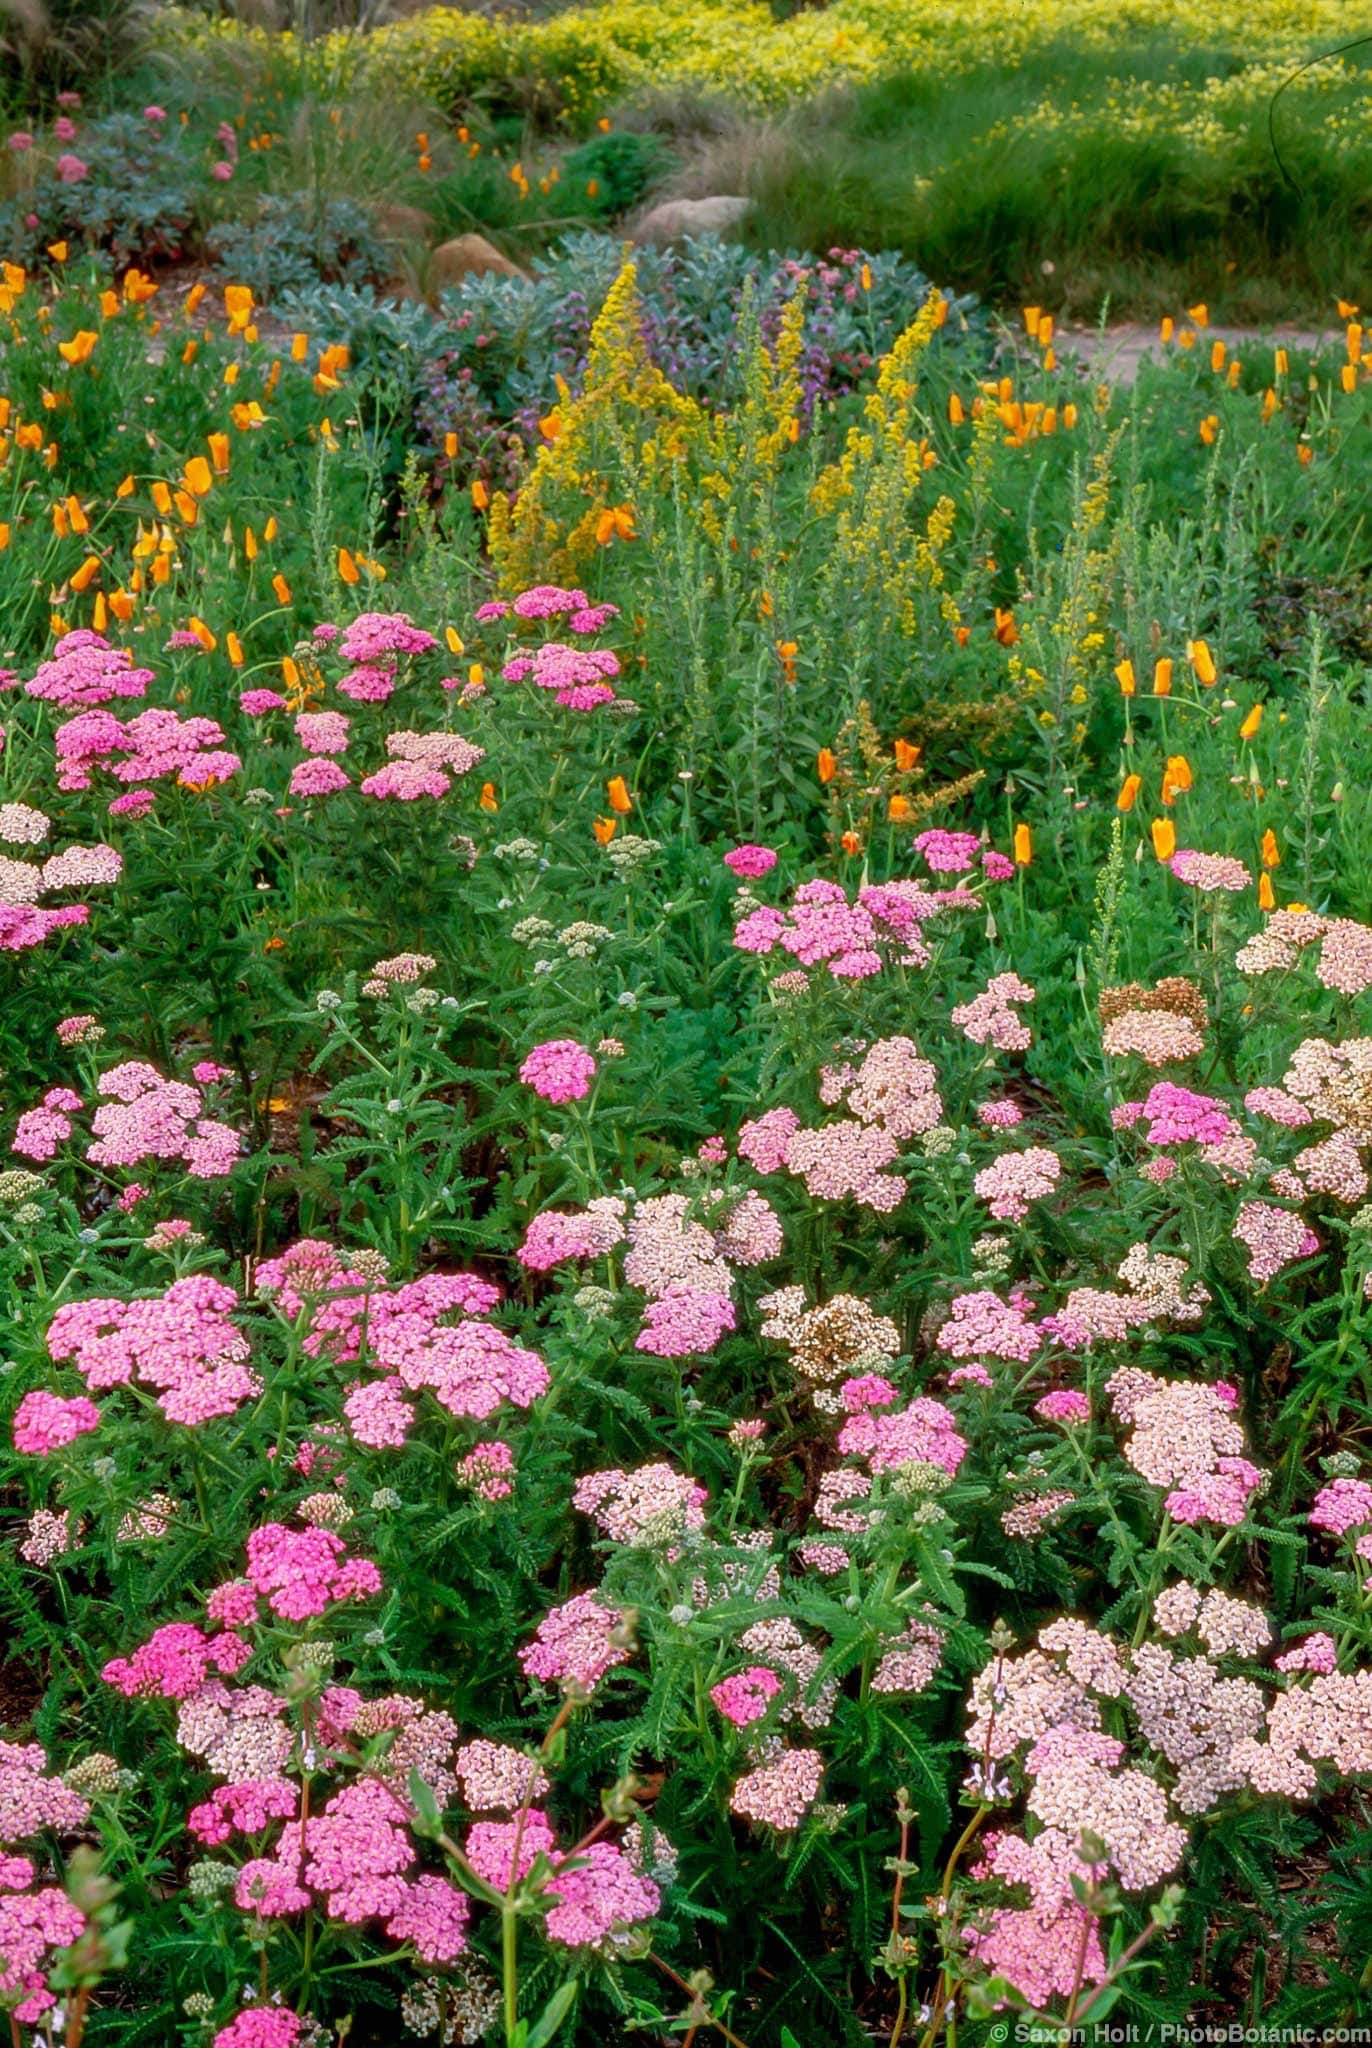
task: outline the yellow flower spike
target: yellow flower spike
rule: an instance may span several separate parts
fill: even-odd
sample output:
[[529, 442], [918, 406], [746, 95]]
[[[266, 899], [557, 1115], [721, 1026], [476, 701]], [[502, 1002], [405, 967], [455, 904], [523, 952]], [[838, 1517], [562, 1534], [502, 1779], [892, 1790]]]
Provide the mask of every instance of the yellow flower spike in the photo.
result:
[[1242, 722], [1239, 729], [1240, 737], [1245, 740], [1250, 740], [1255, 737], [1261, 725], [1263, 714], [1263, 706], [1260, 702], [1250, 710]]
[[1152, 843], [1157, 860], [1164, 863], [1170, 860], [1176, 851], [1176, 836], [1175, 827], [1170, 819], [1157, 818], [1152, 821], [1151, 830]]
[[1211, 687], [1216, 683], [1217, 677], [1216, 665], [1207, 643], [1203, 638], [1188, 643], [1186, 653], [1198, 680], [1203, 687]]
[[1171, 694], [1173, 671], [1173, 660], [1169, 657], [1159, 657], [1155, 664], [1152, 693], [1156, 697], [1167, 697]]
[[1132, 773], [1125, 777], [1117, 798], [1117, 809], [1124, 814], [1132, 811], [1142, 786], [1142, 777], [1136, 773]]
[[621, 776], [614, 776], [608, 780], [606, 786], [607, 798], [611, 808], [617, 815], [624, 816], [629, 814], [632, 809], [632, 802], [625, 779]]
[[1013, 837], [1013, 858], [1016, 865], [1023, 867], [1029, 865], [1032, 860], [1032, 833], [1028, 824], [1021, 823], [1015, 827]]
[[1270, 876], [1264, 872], [1259, 878], [1257, 894], [1259, 907], [1266, 914], [1276, 909], [1276, 896]]
[[354, 558], [347, 548], [341, 546], [337, 552], [336, 564], [338, 576], [346, 585], [355, 586], [360, 580], [360, 573]]
[[1114, 671], [1119, 683], [1122, 696], [1132, 697], [1136, 694], [1137, 684], [1133, 662], [1127, 658], [1116, 665]]

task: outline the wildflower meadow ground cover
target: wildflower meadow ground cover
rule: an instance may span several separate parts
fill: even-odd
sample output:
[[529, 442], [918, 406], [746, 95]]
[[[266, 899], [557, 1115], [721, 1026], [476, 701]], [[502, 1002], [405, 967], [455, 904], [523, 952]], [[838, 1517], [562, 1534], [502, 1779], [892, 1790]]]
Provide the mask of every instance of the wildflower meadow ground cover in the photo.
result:
[[57, 240], [0, 286], [0, 1144], [0, 2003], [12, 2042], [267, 2048], [396, 2042], [1001, 2043], [1012, 2019], [1058, 2034], [1106, 2021], [1355, 2027], [1372, 2013], [1372, 1458], [1367, 1445], [1372, 1278], [1372, 814], [1368, 810], [1367, 346], [1356, 304], [1321, 358], [1213, 340], [1206, 306], [1177, 307], [1135, 388], [1098, 387], [1060, 356], [1042, 308], [999, 324], [923, 284], [878, 347], [854, 352], [811, 307], [862, 309], [884, 274], [858, 250], [796, 264], [774, 299], [742, 279], [728, 380], [689, 377], [628, 262], [493, 470], [435, 387], [416, 394], [326, 330], [268, 328], [246, 283], [185, 299]]

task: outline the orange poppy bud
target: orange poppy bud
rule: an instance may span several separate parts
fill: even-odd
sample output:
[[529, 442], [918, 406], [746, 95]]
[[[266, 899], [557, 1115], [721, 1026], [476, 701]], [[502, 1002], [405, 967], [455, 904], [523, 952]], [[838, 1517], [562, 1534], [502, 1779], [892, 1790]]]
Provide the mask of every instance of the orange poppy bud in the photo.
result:
[[1036, 339], [1038, 334], [1042, 315], [1041, 309], [1036, 306], [1023, 307], [1023, 316], [1026, 333], [1030, 339]]
[[82, 594], [99, 571], [100, 563], [98, 556], [87, 556], [69, 579], [71, 589]]
[[1307, 444], [1302, 444], [1297, 447], [1297, 460], [1303, 466], [1309, 466], [1313, 460], [1314, 449]]
[[1166, 777], [1171, 780], [1177, 790], [1188, 793], [1193, 786], [1193, 778], [1189, 762], [1184, 755], [1168, 756], [1166, 767]]
[[1270, 869], [1280, 864], [1280, 854], [1277, 840], [1273, 830], [1269, 828], [1264, 832], [1261, 844], [1261, 858], [1264, 867]]
[[837, 771], [837, 759], [829, 748], [821, 748], [817, 758], [817, 771], [821, 784], [827, 785], [833, 778]]
[[465, 645], [454, 627], [448, 626], [445, 633], [446, 643], [450, 652], [458, 658], [465, 653]]
[[244, 551], [246, 559], [250, 562], [256, 560], [259, 553], [259, 546], [253, 529], [249, 526], [244, 529]]
[[1201, 639], [1188, 643], [1187, 654], [1199, 682], [1206, 687], [1212, 686], [1217, 680], [1217, 670], [1213, 657], [1206, 641]]
[[213, 652], [217, 645], [217, 638], [206, 623], [196, 615], [192, 615], [187, 622], [188, 630], [194, 635], [206, 652]]
[[444, 434], [444, 455], [451, 460], [456, 456], [458, 451], [458, 437], [455, 432], [449, 431]]
[[610, 843], [618, 829], [618, 819], [612, 816], [594, 820], [592, 830], [597, 844], [603, 848]]
[[278, 573], [272, 577], [272, 589], [280, 604], [285, 605], [291, 602], [291, 589], [285, 577]]
[[1124, 780], [1117, 799], [1117, 809], [1123, 813], [1131, 812], [1141, 788], [1142, 778], [1138, 773], [1131, 773]]
[[487, 485], [479, 478], [474, 478], [470, 486], [470, 493], [473, 506], [479, 511], [486, 509], [490, 501], [490, 495]]
[[948, 398], [947, 415], [949, 423], [957, 426], [965, 421], [965, 412], [960, 397], [955, 393], [951, 393]]
[[894, 742], [894, 753], [897, 766], [900, 771], [907, 772], [916, 766], [922, 751], [921, 747], [899, 738]]
[[236, 667], [243, 666], [244, 654], [241, 640], [235, 632], [229, 630], [225, 637], [226, 653], [231, 664]]
[[299, 688], [301, 677], [298, 665], [291, 656], [282, 657], [281, 663], [283, 679], [288, 689], [293, 691]]
[[10, 522], [0, 522], [0, 553], [9, 547], [12, 536], [12, 530]]
[[994, 618], [994, 635], [999, 644], [1006, 647], [1014, 646], [1020, 637], [1012, 612], [996, 607]]
[[908, 823], [914, 818], [914, 809], [908, 798], [900, 794], [894, 794], [889, 799], [887, 811], [888, 820], [893, 823]]
[[1226, 343], [1217, 338], [1212, 344], [1210, 359], [1212, 371], [1217, 373], [1223, 369], [1227, 355]]
[[1151, 832], [1153, 846], [1156, 858], [1161, 862], [1168, 862], [1176, 851], [1176, 835], [1175, 828], [1171, 820], [1158, 818], [1152, 821]]
[[479, 797], [479, 806], [484, 812], [493, 813], [498, 810], [498, 801], [494, 784], [488, 781], [482, 785]]
[[625, 779], [621, 776], [616, 776], [609, 779], [606, 785], [608, 801], [612, 810], [620, 815], [628, 815], [632, 808], [632, 802]]
[[1198, 429], [1200, 439], [1207, 446], [1213, 445], [1217, 437], [1219, 426], [1218, 416], [1213, 413], [1203, 418]]
[[848, 830], [841, 835], [840, 844], [844, 853], [852, 857], [860, 852], [862, 843], [860, 836], [856, 831]]
[[1257, 895], [1260, 909], [1265, 912], [1272, 912], [1276, 907], [1276, 901], [1275, 894], [1270, 876], [1264, 872], [1259, 878]]
[[1029, 825], [1021, 823], [1015, 827], [1013, 838], [1013, 856], [1015, 864], [1019, 866], [1028, 866], [1032, 859], [1032, 835]]
[[953, 627], [953, 637], [958, 646], [965, 647], [970, 639], [970, 628], [964, 624]]
[[135, 481], [132, 475], [126, 475], [116, 487], [115, 497], [122, 498], [132, 494], [135, 487]]
[[1175, 331], [1175, 321], [1169, 316], [1163, 316], [1160, 325], [1160, 339], [1163, 344], [1169, 343], [1173, 338]]
[[1277, 348], [1274, 353], [1274, 368], [1276, 376], [1285, 376], [1289, 370], [1289, 361], [1288, 352], [1283, 348]]
[[220, 475], [227, 474], [229, 467], [230, 445], [228, 436], [220, 431], [207, 435], [207, 442], [215, 472]]
[[337, 554], [337, 572], [342, 581], [350, 586], [355, 586], [360, 580], [360, 572], [352, 555], [346, 547], [339, 547]]
[[1136, 693], [1136, 678], [1132, 661], [1127, 658], [1116, 665], [1114, 672], [1119, 682], [1122, 696], [1133, 697]]
[[1171, 693], [1173, 664], [1172, 658], [1162, 657], [1156, 661], [1153, 684], [1153, 693], [1155, 697], [1166, 697]]
[[1242, 721], [1239, 730], [1241, 739], [1249, 740], [1256, 736], [1262, 722], [1263, 710], [1262, 704], [1256, 704], [1249, 712]]

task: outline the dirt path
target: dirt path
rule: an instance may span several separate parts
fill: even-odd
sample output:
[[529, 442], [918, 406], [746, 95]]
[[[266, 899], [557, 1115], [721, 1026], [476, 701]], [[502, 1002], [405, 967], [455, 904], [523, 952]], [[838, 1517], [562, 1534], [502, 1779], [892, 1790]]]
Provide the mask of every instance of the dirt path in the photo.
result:
[[[1165, 352], [1156, 325], [1122, 324], [1103, 331], [1086, 328], [1066, 328], [1057, 333], [1056, 346], [1060, 357], [1075, 356], [1096, 376], [1131, 386], [1145, 357], [1161, 357]], [[1258, 329], [1212, 324], [1200, 333], [1195, 347], [1207, 361], [1211, 342], [1217, 339], [1224, 341], [1231, 355], [1261, 352], [1270, 361], [1271, 351], [1277, 347], [1314, 354], [1344, 348], [1344, 336], [1341, 328], [1320, 333], [1286, 326]]]

